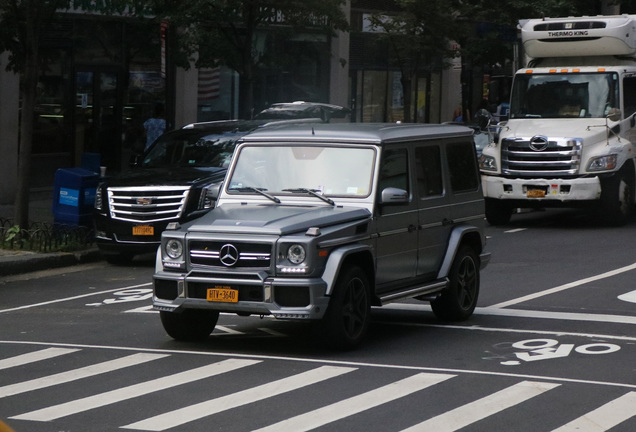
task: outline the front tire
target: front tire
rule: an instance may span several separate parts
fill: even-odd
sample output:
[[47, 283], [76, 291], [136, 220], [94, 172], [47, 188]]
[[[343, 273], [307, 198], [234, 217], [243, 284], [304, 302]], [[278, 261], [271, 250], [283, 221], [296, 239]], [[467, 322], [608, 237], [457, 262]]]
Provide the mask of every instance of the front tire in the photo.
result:
[[450, 271], [449, 280], [449, 285], [442, 293], [439, 297], [431, 302], [431, 306], [435, 314], [439, 319], [447, 321], [462, 321], [468, 319], [473, 313], [476, 306], [480, 287], [479, 258], [473, 249], [467, 246], [461, 246], [457, 254]]
[[166, 332], [174, 339], [180, 341], [202, 341], [208, 338], [214, 329], [218, 320], [219, 312], [215, 311], [205, 310], [187, 309], [182, 312], [172, 312], [160, 311], [161, 322]]
[[634, 215], [634, 174], [633, 170], [625, 166], [612, 177], [604, 179], [602, 183], [601, 200], [599, 211], [603, 219], [607, 224], [615, 226], [625, 225]]
[[327, 311], [323, 320], [324, 335], [328, 343], [335, 348], [342, 349], [352, 349], [359, 345], [366, 333], [370, 319], [370, 290], [369, 283], [366, 273], [359, 267], [355, 266], [344, 269], [337, 281]]

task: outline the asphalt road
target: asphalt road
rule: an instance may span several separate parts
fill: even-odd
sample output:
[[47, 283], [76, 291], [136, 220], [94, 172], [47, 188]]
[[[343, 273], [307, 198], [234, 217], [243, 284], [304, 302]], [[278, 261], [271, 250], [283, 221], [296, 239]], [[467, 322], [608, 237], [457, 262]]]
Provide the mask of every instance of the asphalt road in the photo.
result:
[[636, 253], [636, 222], [621, 228], [599, 226], [581, 212], [555, 210], [517, 215], [509, 226], [488, 228], [491, 263], [483, 273], [479, 306], [470, 321], [449, 324], [437, 321], [425, 302], [396, 303], [373, 311], [373, 322], [365, 346], [350, 352], [328, 351], [314, 341], [311, 327], [266, 318], [222, 315], [217, 328], [205, 344], [176, 343], [164, 333], [157, 314], [150, 310], [152, 256], [125, 267], [114, 267], [102, 262], [0, 279], [0, 418], [18, 432], [70, 432], [132, 430], [209, 431], [455, 431], [635, 431], [636, 427]]

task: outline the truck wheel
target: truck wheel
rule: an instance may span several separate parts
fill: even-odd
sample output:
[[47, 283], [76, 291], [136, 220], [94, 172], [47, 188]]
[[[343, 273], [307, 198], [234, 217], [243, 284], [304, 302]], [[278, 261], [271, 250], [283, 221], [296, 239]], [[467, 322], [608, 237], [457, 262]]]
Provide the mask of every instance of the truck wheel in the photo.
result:
[[453, 321], [461, 321], [470, 317], [476, 307], [480, 285], [479, 260], [474, 250], [467, 246], [461, 246], [453, 262], [449, 276], [449, 285], [438, 298], [432, 301], [431, 304], [433, 311], [438, 318], [442, 320]]
[[340, 275], [334, 288], [333, 294], [323, 321], [324, 336], [329, 344], [338, 349], [351, 349], [359, 345], [366, 333], [370, 319], [370, 294], [368, 278], [361, 268], [354, 266], [346, 269]]
[[160, 311], [161, 322], [166, 332], [174, 339], [180, 341], [201, 341], [207, 339], [214, 329], [218, 320], [219, 312], [215, 311], [187, 309], [182, 312], [172, 312]]
[[599, 211], [601, 216], [607, 224], [618, 226], [622, 225], [629, 221], [634, 213], [634, 175], [633, 171], [624, 167], [613, 176], [602, 181], [601, 201]]
[[510, 221], [512, 213], [512, 208], [507, 204], [499, 200], [488, 198], [485, 201], [485, 210], [486, 218], [489, 224], [495, 226], [508, 224]]

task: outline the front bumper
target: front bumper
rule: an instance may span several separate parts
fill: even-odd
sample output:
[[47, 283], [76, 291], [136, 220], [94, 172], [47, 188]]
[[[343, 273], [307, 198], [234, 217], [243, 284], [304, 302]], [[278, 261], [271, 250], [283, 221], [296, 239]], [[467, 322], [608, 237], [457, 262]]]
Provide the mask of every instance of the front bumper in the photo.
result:
[[[543, 179], [539, 178], [527, 179], [497, 177], [489, 175], [481, 175], [484, 197], [505, 200], [517, 200], [550, 202], [591, 201], [598, 201], [601, 196], [601, 183], [599, 177], [592, 177], [568, 179]], [[543, 193], [535, 194], [528, 192], [533, 190], [543, 191]]]
[[[96, 214], [94, 217], [95, 239], [97, 245], [102, 252], [107, 253], [123, 253], [140, 254], [156, 251], [161, 242], [161, 234], [167, 226], [167, 222], [153, 223], [149, 223], [145, 224], [114, 220], [106, 216]], [[133, 228], [138, 225], [151, 226], [153, 233], [150, 235], [134, 235]]]
[[[278, 319], [312, 320], [322, 319], [329, 303], [329, 298], [326, 294], [327, 284], [322, 278], [280, 278], [261, 275], [257, 277], [233, 277], [231, 279], [203, 277], [162, 271], [154, 274], [154, 285], [153, 306], [155, 310], [175, 312], [185, 309], [205, 309], [238, 314], [271, 315]], [[207, 289], [216, 287], [230, 287], [239, 291], [239, 301], [235, 303], [207, 301], [205, 296]]]

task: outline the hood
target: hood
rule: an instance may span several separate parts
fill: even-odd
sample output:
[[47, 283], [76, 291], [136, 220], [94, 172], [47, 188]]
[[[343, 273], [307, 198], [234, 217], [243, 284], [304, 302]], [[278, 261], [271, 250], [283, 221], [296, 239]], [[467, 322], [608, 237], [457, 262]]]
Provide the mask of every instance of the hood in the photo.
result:
[[[502, 126], [500, 134], [502, 138], [514, 137], [527, 138], [531, 138], [537, 135], [542, 135], [551, 138], [565, 137], [570, 138], [580, 138], [586, 141], [597, 142], [607, 139], [607, 131], [605, 127], [605, 119], [601, 118], [586, 118], [556, 119], [525, 118], [508, 120], [507, 124]], [[613, 122], [609, 122], [610, 128], [617, 125]]]
[[253, 233], [275, 235], [285, 235], [305, 231], [311, 227], [323, 227], [360, 220], [368, 219], [371, 215], [367, 209], [352, 207], [315, 206], [311, 207], [276, 205], [253, 205], [227, 204], [217, 208], [191, 223], [188, 228], [188, 232], [241, 233]]
[[216, 167], [167, 167], [163, 168], [136, 168], [121, 174], [104, 179], [104, 183], [108, 186], [120, 186], [124, 187], [147, 186], [165, 186], [188, 185], [195, 185], [201, 183], [208, 183], [219, 182], [223, 180], [227, 169]]

